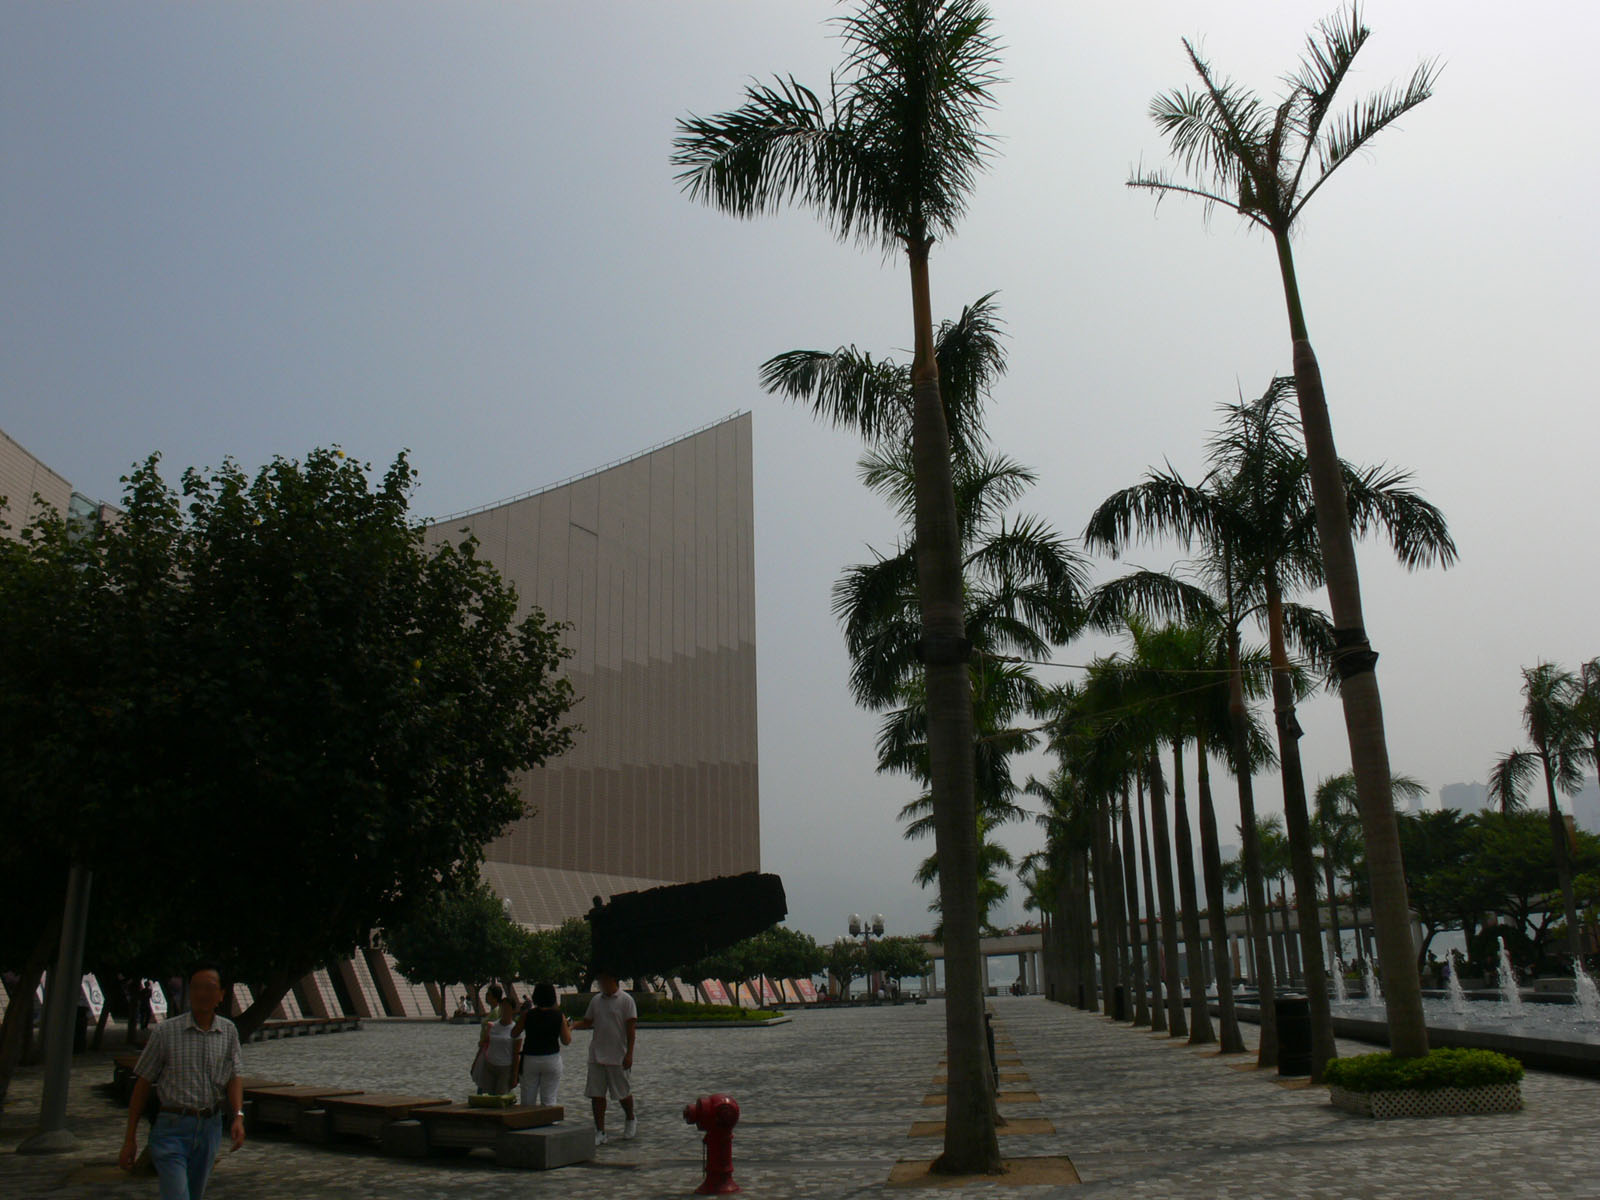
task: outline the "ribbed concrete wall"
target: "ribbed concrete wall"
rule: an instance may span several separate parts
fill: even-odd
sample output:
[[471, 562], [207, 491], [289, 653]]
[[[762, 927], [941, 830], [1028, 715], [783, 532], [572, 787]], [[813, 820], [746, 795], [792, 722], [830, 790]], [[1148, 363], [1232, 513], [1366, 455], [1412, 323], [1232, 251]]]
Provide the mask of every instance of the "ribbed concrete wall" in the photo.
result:
[[14, 537], [29, 522], [36, 512], [32, 498], [37, 494], [64, 516], [68, 511], [72, 490], [70, 484], [36, 458], [6, 433], [0, 430], [0, 496], [7, 499], [8, 505], [0, 514], [10, 527], [9, 535]]
[[595, 895], [759, 869], [751, 416], [743, 414], [607, 469], [520, 499], [432, 526], [433, 537], [474, 533], [485, 557], [552, 618], [570, 623], [568, 673], [580, 698], [571, 718], [583, 726], [572, 752], [523, 778], [521, 791], [531, 814], [488, 848], [486, 875], [525, 924], [548, 925], [585, 911]]

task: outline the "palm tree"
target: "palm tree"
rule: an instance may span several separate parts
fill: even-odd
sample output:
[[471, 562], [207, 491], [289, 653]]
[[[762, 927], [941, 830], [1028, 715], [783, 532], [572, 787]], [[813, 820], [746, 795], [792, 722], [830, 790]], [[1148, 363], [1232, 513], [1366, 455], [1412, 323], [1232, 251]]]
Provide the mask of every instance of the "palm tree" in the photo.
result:
[[[1311, 1000], [1314, 1080], [1335, 1052], [1321, 949], [1312, 834], [1298, 744], [1300, 729], [1295, 713], [1298, 685], [1288, 654], [1291, 643], [1314, 662], [1327, 662], [1330, 638], [1323, 615], [1285, 601], [1287, 593], [1322, 583], [1322, 562], [1307, 461], [1288, 402], [1294, 393], [1294, 380], [1279, 377], [1256, 400], [1223, 406], [1223, 427], [1207, 445], [1210, 470], [1200, 485], [1190, 485], [1170, 468], [1112, 496], [1092, 515], [1084, 540], [1118, 553], [1133, 536], [1172, 535], [1188, 547], [1198, 538], [1208, 557], [1203, 566], [1224, 592], [1234, 618], [1258, 617], [1268, 634], [1277, 741], [1295, 875], [1306, 983]], [[1376, 531], [1386, 535], [1401, 562], [1409, 568], [1454, 561], [1456, 551], [1441, 513], [1410, 488], [1410, 474], [1382, 467], [1359, 468], [1341, 461], [1349, 517], [1357, 536]], [[1196, 597], [1167, 588], [1166, 610], [1195, 606]], [[1149, 581], [1133, 593], [1152, 602], [1164, 596], [1162, 590]], [[1263, 1032], [1263, 1063], [1270, 1061], [1272, 1037]]]
[[[996, 1173], [1001, 1169], [979, 964], [978, 843], [973, 791], [973, 728], [957, 520], [950, 468], [950, 444], [935, 352], [928, 260], [935, 239], [952, 234], [992, 145], [980, 126], [997, 80], [998, 53], [985, 7], [973, 0], [871, 0], [836, 23], [846, 49], [841, 77], [831, 81], [828, 103], [791, 78], [747, 87], [742, 107], [713, 117], [680, 119], [673, 157], [680, 183], [691, 196], [739, 217], [761, 216], [791, 201], [814, 210], [842, 240], [857, 239], [907, 256], [913, 293], [912, 440], [915, 465], [917, 565], [929, 720], [930, 769], [946, 933], [948, 1086], [944, 1149], [934, 1169], [954, 1173]], [[874, 415], [824, 402], [819, 414], [869, 433], [876, 428]]]
[[1583, 947], [1576, 902], [1571, 851], [1566, 825], [1559, 806], [1558, 793], [1575, 794], [1583, 783], [1582, 765], [1590, 753], [1578, 713], [1584, 691], [1576, 674], [1543, 661], [1532, 668], [1523, 668], [1524, 726], [1534, 744], [1533, 754], [1516, 750], [1502, 757], [1491, 772], [1490, 791], [1506, 812], [1520, 806], [1522, 791], [1532, 779], [1536, 764], [1542, 768], [1547, 797], [1547, 807], [1555, 864], [1565, 913], [1568, 950], [1574, 964], [1582, 963]]
[[[1337, 893], [1337, 878], [1340, 873], [1352, 874], [1361, 863], [1360, 820], [1357, 808], [1354, 775], [1347, 771], [1320, 780], [1314, 792], [1315, 815], [1312, 824], [1313, 835], [1322, 852], [1320, 857], [1330, 914], [1330, 949], [1331, 969], [1338, 970], [1342, 942]], [[1407, 774], [1394, 774], [1392, 778], [1392, 791], [1396, 798], [1418, 799], [1428, 794], [1428, 790], [1422, 782]], [[1356, 957], [1360, 958], [1360, 942], [1358, 937]]]
[[1186, 174], [1181, 182], [1161, 170], [1136, 174], [1128, 184], [1161, 195], [1188, 195], [1233, 210], [1271, 235], [1280, 269], [1292, 341], [1295, 377], [1325, 573], [1336, 634], [1335, 655], [1368, 856], [1379, 952], [1386, 980], [1386, 1000], [1392, 1052], [1399, 1058], [1426, 1054], [1427, 1042], [1419, 978], [1411, 948], [1409, 904], [1390, 789], [1390, 769], [1375, 665], [1377, 657], [1366, 634], [1351, 527], [1320, 370], [1309, 336], [1291, 250], [1291, 234], [1304, 207], [1335, 172], [1380, 133], [1431, 95], [1438, 67], [1421, 64], [1404, 87], [1384, 90], [1334, 116], [1335, 96], [1370, 34], [1354, 5], [1320, 24], [1278, 104], [1272, 106], [1236, 83], [1218, 76], [1189, 40], [1183, 42], [1200, 87], [1178, 89], [1155, 98], [1150, 111]]

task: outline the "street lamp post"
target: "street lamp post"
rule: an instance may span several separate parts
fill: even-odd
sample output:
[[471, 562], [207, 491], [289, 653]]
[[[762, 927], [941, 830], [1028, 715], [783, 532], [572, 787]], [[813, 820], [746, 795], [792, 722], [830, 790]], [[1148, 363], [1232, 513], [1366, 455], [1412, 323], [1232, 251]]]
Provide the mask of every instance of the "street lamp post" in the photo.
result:
[[875, 935], [881, 938], [884, 934], [885, 919], [882, 913], [876, 914], [868, 920], [864, 920], [859, 914], [851, 913], [848, 920], [849, 933], [853, 937], [860, 936], [863, 942], [865, 974], [867, 993], [872, 994], [872, 975], [868, 956], [871, 937]]

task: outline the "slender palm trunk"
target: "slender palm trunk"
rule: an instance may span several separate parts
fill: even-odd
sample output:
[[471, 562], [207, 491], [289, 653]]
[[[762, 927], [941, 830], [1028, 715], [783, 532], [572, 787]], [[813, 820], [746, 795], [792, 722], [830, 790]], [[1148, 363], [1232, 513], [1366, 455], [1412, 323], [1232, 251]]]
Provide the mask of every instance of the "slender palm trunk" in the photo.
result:
[[1197, 739], [1199, 810], [1203, 871], [1219, 1001], [1220, 1047], [1223, 1053], [1243, 1053], [1245, 1046], [1238, 1025], [1233, 994], [1231, 960], [1228, 950], [1227, 918], [1217, 828], [1205, 738], [1202, 733]]
[[1168, 1029], [1173, 1038], [1188, 1036], [1178, 971], [1178, 937], [1176, 921], [1171, 848], [1165, 811], [1165, 790], [1159, 752], [1152, 751], [1149, 759], [1150, 805], [1156, 855], [1156, 874], [1160, 903], [1161, 944], [1164, 952], [1163, 975], [1167, 1001]]
[[1126, 780], [1123, 786], [1121, 819], [1122, 833], [1121, 857], [1127, 916], [1127, 926], [1130, 945], [1131, 986], [1133, 993], [1133, 1022], [1137, 1025], [1151, 1025], [1151, 1018], [1145, 976], [1142, 941], [1139, 918], [1139, 899], [1132, 822], [1129, 802], [1130, 790]]
[[1095, 1011], [1098, 1006], [1096, 991], [1096, 965], [1095, 924], [1090, 918], [1092, 911], [1092, 875], [1090, 865], [1092, 847], [1086, 847], [1080, 852], [1077, 882], [1079, 911], [1084, 915], [1079, 930], [1078, 956], [1082, 965], [1084, 985], [1080, 1007], [1087, 1011]]
[[1100, 963], [1101, 1007], [1103, 1015], [1115, 1017], [1114, 990], [1120, 986], [1119, 968], [1111, 894], [1108, 837], [1104, 807], [1101, 803], [1094, 814], [1094, 833], [1091, 845], [1091, 866]]
[[1200, 931], [1200, 912], [1195, 878], [1193, 848], [1185, 798], [1185, 784], [1183, 772], [1182, 741], [1180, 736], [1173, 741], [1173, 773], [1174, 840], [1177, 860], [1184, 940], [1187, 957], [1190, 1012], [1190, 1044], [1209, 1044], [1216, 1040], [1208, 1009], [1205, 981], [1205, 943]]
[[[1114, 807], [1108, 807], [1107, 818], [1108, 883], [1110, 888], [1118, 969], [1118, 981], [1124, 989], [1123, 1019], [1133, 1022], [1132, 977], [1133, 960], [1131, 952], [1127, 900], [1124, 878], [1123, 858], [1118, 841], [1117, 818]], [[1108, 797], [1108, 806], [1115, 801]]]
[[1278, 1063], [1278, 1039], [1275, 1009], [1275, 989], [1269, 931], [1267, 927], [1267, 906], [1253, 796], [1253, 785], [1247, 741], [1246, 716], [1237, 625], [1230, 625], [1228, 635], [1229, 677], [1229, 706], [1237, 774], [1248, 921], [1256, 966], [1258, 1001], [1260, 1012], [1258, 1066], [1264, 1068], [1276, 1067]]
[[1282, 597], [1276, 578], [1266, 578], [1269, 644], [1275, 717], [1291, 862], [1297, 891], [1296, 898], [1303, 977], [1308, 999], [1312, 1038], [1311, 1083], [1321, 1083], [1324, 1065], [1337, 1055], [1333, 1036], [1327, 978], [1322, 957], [1320, 917], [1316, 900], [1316, 873], [1312, 835], [1298, 741], [1302, 733], [1295, 717], [1294, 690], [1285, 642]]
[[1325, 858], [1324, 869], [1328, 899], [1330, 923], [1329, 938], [1329, 972], [1339, 971], [1341, 967], [1341, 957], [1342, 935], [1336, 891], [1336, 879], [1333, 862], [1333, 846], [1329, 844], [1324, 847]]
[[934, 1163], [940, 1173], [995, 1173], [1001, 1169], [993, 1079], [988, 1057], [979, 953], [978, 834], [974, 792], [974, 727], [963, 603], [963, 579], [949, 445], [934, 349], [928, 271], [929, 240], [919, 232], [908, 243], [914, 326], [912, 454], [914, 471], [916, 556], [921, 614], [921, 654], [926, 670], [927, 741], [946, 961], [946, 1024], [948, 1079], [944, 1151]]
[[1144, 781], [1141, 773], [1137, 787], [1139, 835], [1145, 910], [1147, 921], [1147, 973], [1150, 991], [1150, 1022], [1153, 1031], [1166, 1032], [1167, 1021], [1160, 970], [1160, 955], [1158, 947], [1158, 929], [1151, 862], [1151, 856], [1144, 801]]
[[1392, 796], [1392, 780], [1373, 650], [1365, 629], [1357, 567], [1343, 481], [1318, 363], [1310, 342], [1300, 300], [1287, 229], [1274, 232], [1290, 325], [1297, 394], [1336, 644], [1334, 654], [1367, 853], [1374, 927], [1383, 974], [1391, 1051], [1398, 1059], [1425, 1055], [1428, 1045], [1419, 974], [1415, 963], [1408, 896]]
[[1569, 840], [1565, 821], [1560, 811], [1549, 752], [1543, 745], [1539, 749], [1546, 785], [1549, 822], [1558, 881], [1562, 896], [1567, 929], [1568, 952], [1574, 964], [1581, 964], [1583, 955], [1581, 930], [1575, 899], [1574, 875]]

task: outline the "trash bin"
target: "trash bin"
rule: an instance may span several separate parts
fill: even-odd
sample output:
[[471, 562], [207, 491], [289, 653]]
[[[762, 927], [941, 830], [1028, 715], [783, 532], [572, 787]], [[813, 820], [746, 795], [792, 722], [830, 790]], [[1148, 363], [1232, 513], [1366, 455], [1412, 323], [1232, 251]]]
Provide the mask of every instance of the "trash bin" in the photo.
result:
[[1312, 1043], [1311, 1023], [1308, 998], [1301, 996], [1275, 997], [1274, 1004], [1279, 1038], [1278, 1075], [1283, 1076], [1309, 1075], [1311, 1071]]

